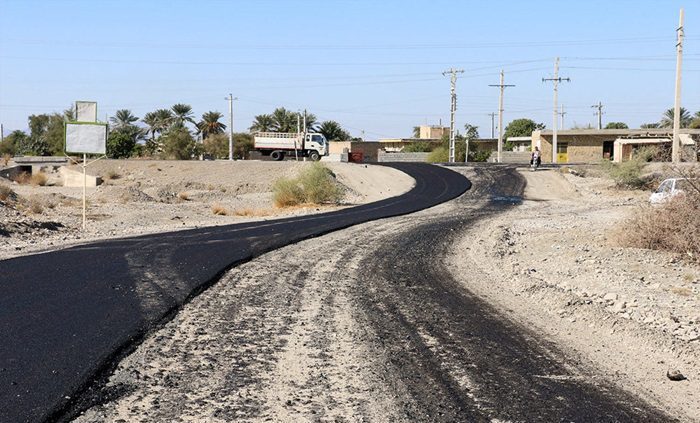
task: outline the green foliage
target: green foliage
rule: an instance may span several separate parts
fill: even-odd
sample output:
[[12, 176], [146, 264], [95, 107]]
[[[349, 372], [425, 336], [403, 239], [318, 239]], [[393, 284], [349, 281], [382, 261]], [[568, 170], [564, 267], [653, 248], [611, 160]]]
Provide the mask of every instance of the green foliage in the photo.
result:
[[298, 178], [291, 179], [283, 178], [276, 180], [273, 186], [274, 202], [279, 207], [285, 207], [308, 203], [317, 204], [331, 203], [336, 204], [340, 202], [344, 196], [342, 187], [336, 182], [334, 174], [326, 167], [320, 163], [316, 162], [302, 171]]
[[[297, 132], [297, 121], [303, 126], [303, 115], [296, 112], [280, 107], [274, 110], [271, 114], [255, 115], [253, 124], [250, 128], [250, 132], [283, 132], [288, 133]], [[306, 113], [306, 132], [318, 132], [317, 123], [317, 118], [312, 113]]]
[[644, 123], [646, 124], [641, 124], [640, 127], [642, 129], [654, 129], [659, 128], [659, 123]]
[[601, 161], [601, 166], [603, 169], [615, 183], [619, 187], [638, 189], [645, 187], [646, 183], [641, 177], [641, 175], [646, 162], [639, 157], [633, 157], [632, 159], [618, 164], [607, 160]]
[[64, 116], [68, 113], [64, 112], [64, 115], [57, 113], [50, 114], [30, 115], [29, 120], [30, 135], [22, 151], [23, 154], [44, 155], [58, 155], [62, 154], [64, 147]]
[[533, 131], [545, 129], [546, 126], [542, 123], [537, 123], [530, 119], [522, 118], [511, 121], [505, 128], [504, 134], [504, 138], [526, 136], [531, 136]]
[[229, 140], [227, 135], [223, 134], [212, 134], [203, 140], [203, 152], [208, 155], [216, 159], [224, 159], [228, 158], [229, 152]]
[[480, 151], [476, 150], [476, 145], [474, 149], [472, 149], [470, 145], [469, 157], [469, 161], [472, 162], [486, 162], [490, 158], [491, 152], [492, 151]]
[[254, 139], [253, 135], [246, 133], [234, 133], [233, 139], [234, 143], [234, 151], [233, 151], [235, 159], [244, 159], [248, 158], [249, 153], [254, 147]]
[[268, 114], [261, 114], [263, 115], [258, 115], [254, 117], [254, 121], [250, 128], [249, 127], [250, 132], [269, 132], [273, 131], [274, 126], [274, 122], [272, 116]]
[[464, 125], [465, 129], [465, 133], [464, 137], [470, 141], [479, 138], [478, 127], [468, 123]]
[[136, 145], [136, 141], [134, 137], [126, 131], [115, 130], [109, 133], [107, 144], [107, 156], [114, 159], [123, 158], [128, 158], [133, 154], [134, 148]]
[[434, 149], [428, 156], [427, 161], [431, 163], [444, 163], [448, 162], [449, 158], [449, 147], [440, 146]]
[[412, 134], [413, 138], [419, 138], [420, 136], [420, 126], [414, 126], [412, 130]]
[[402, 152], [431, 152], [435, 146], [433, 143], [422, 141], [417, 141], [410, 144], [403, 148]]
[[131, 111], [127, 109], [121, 109], [116, 112], [114, 117], [111, 117], [110, 120], [115, 128], [121, 128], [130, 126], [134, 126], [133, 124], [139, 120], [139, 118], [133, 115]]
[[344, 130], [338, 122], [332, 121], [324, 121], [318, 128], [318, 132], [322, 134], [329, 141], [342, 141], [349, 140], [350, 136], [348, 132]]
[[197, 127], [201, 134], [203, 139], [205, 139], [209, 136], [213, 134], [219, 134], [223, 133], [226, 128], [226, 125], [218, 121], [224, 116], [220, 113], [215, 111], [210, 111], [202, 114], [202, 119], [198, 124], [197, 122]]
[[196, 152], [196, 146], [193, 138], [189, 130], [183, 126], [179, 127], [175, 126], [162, 136], [163, 152], [165, 157], [168, 158], [182, 160], [189, 160]]
[[629, 128], [627, 124], [623, 122], [608, 122], [604, 129], [627, 129]]
[[8, 135], [0, 145], [0, 155], [10, 154], [11, 156], [19, 153], [23, 151], [23, 148], [26, 144], [29, 138], [26, 133], [20, 130], [15, 130]]
[[190, 123], [196, 125], [193, 112], [191, 106], [186, 104], [179, 103], [172, 106], [171, 109], [173, 115], [170, 124], [175, 127], [184, 127], [186, 123]]
[[[659, 128], [672, 128], [675, 114], [674, 107], [665, 111], [659, 124]], [[688, 128], [692, 121], [692, 117], [689, 111], [681, 106], [680, 111], [680, 128]]]

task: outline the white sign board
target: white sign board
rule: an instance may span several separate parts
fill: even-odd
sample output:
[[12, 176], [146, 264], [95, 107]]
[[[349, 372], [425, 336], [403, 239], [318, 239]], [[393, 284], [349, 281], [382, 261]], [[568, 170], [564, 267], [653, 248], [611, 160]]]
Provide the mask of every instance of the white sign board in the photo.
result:
[[71, 123], [66, 123], [65, 152], [70, 153], [106, 154], [107, 124]]
[[76, 104], [76, 121], [81, 122], [97, 122], [97, 102], [77, 101]]

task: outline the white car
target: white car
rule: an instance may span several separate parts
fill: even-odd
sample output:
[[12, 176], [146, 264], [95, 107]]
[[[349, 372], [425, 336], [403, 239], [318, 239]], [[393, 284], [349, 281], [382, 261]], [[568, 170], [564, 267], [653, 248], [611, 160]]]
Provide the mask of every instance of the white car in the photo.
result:
[[[661, 204], [680, 194], [692, 189], [690, 180], [685, 178], [671, 178], [663, 181], [660, 185], [656, 192], [652, 193], [649, 200], [651, 204]], [[700, 181], [693, 179], [695, 181], [700, 185]]]

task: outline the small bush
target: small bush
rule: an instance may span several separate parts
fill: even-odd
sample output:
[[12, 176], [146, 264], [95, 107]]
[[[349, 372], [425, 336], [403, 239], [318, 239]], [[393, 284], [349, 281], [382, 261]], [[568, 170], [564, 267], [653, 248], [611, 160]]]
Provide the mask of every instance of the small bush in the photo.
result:
[[43, 212], [43, 207], [41, 203], [39, 201], [32, 199], [31, 201], [30, 199], [28, 206], [28, 210], [32, 212], [34, 214], [42, 214]]
[[225, 216], [229, 215], [229, 212], [226, 208], [219, 204], [214, 204], [212, 207], [212, 212], [214, 215], [218, 215]]
[[22, 184], [28, 184], [31, 178], [31, 174], [27, 172], [22, 172], [17, 175], [16, 179], [15, 179], [17, 183]]
[[445, 163], [449, 161], [449, 152], [447, 148], [441, 146], [434, 149], [428, 156], [427, 161], [431, 163]]
[[189, 194], [186, 192], [180, 192], [178, 195], [178, 197], [180, 200], [187, 201], [189, 200]]
[[656, 207], [648, 206], [643, 208], [627, 222], [623, 226], [616, 235], [619, 243], [624, 246], [660, 250], [668, 251], [681, 254], [690, 260], [700, 263], [700, 212], [700, 193], [693, 191], [677, 196], [665, 204]]
[[645, 187], [647, 183], [641, 176], [643, 170], [646, 163], [638, 157], [635, 157], [630, 160], [618, 164], [606, 160], [601, 163], [602, 168], [605, 170], [609, 177], [613, 179], [615, 183], [618, 187], [630, 188], [637, 189]]
[[111, 169], [106, 172], [104, 177], [106, 181], [107, 180], [115, 180], [121, 178], [121, 176], [119, 172], [113, 169]]
[[12, 157], [10, 154], [6, 153], [4, 154], [3, 154], [2, 158], [4, 165], [4, 166], [8, 166], [9, 162], [12, 158]]
[[305, 202], [305, 198], [303, 190], [296, 179], [289, 179], [283, 178], [276, 181], [273, 186], [274, 203], [278, 207], [286, 207], [298, 205]]
[[245, 208], [241, 209], [238, 209], [234, 210], [233, 215], [238, 216], [258, 217], [269, 216], [270, 212], [268, 210], [260, 209]]
[[14, 200], [16, 197], [16, 195], [12, 189], [4, 185], [0, 185], [0, 201], [4, 202], [10, 200]]
[[48, 180], [48, 178], [46, 174], [42, 172], [37, 172], [39, 173], [33, 174], [31, 175], [29, 179], [29, 183], [34, 186], [45, 186]]
[[287, 207], [307, 203], [318, 204], [331, 203], [336, 204], [340, 202], [344, 196], [343, 190], [335, 180], [335, 176], [330, 170], [320, 163], [313, 163], [311, 166], [303, 170], [299, 177], [292, 179], [281, 178], [276, 181], [273, 186], [274, 202], [277, 207]]
[[431, 152], [434, 146], [432, 143], [421, 141], [415, 142], [410, 144], [403, 148], [402, 152]]

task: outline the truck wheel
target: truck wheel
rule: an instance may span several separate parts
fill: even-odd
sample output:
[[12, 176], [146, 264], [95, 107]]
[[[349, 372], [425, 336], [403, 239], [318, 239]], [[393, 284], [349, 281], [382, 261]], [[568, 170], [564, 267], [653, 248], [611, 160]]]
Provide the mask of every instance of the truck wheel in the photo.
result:
[[279, 151], [273, 151], [270, 155], [271, 159], [275, 161], [281, 161], [284, 157], [284, 156], [283, 152]]
[[320, 156], [318, 152], [315, 151], [311, 151], [308, 155], [309, 159], [313, 161], [318, 161], [320, 160]]

